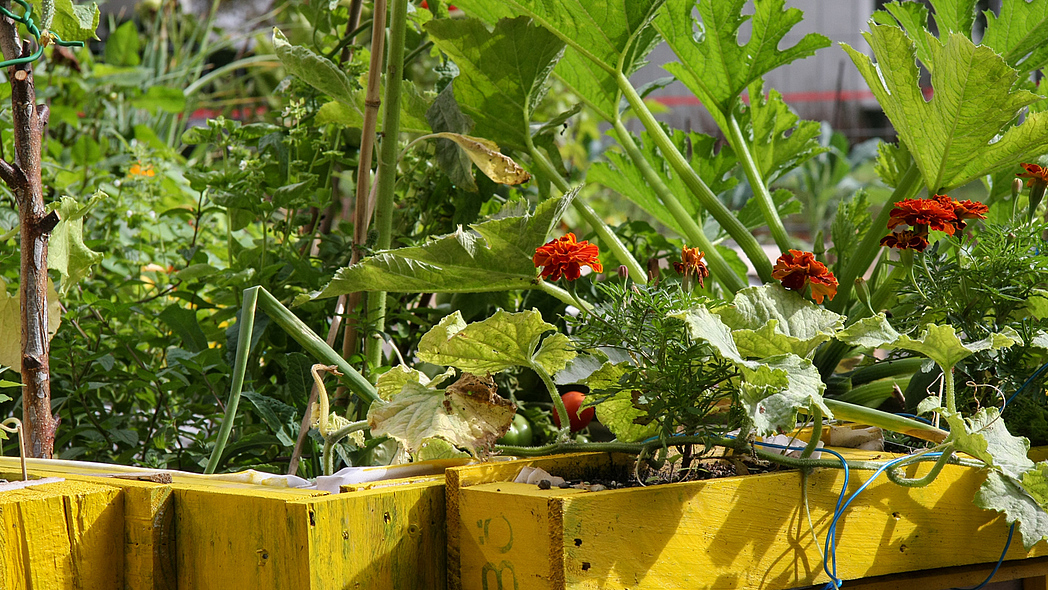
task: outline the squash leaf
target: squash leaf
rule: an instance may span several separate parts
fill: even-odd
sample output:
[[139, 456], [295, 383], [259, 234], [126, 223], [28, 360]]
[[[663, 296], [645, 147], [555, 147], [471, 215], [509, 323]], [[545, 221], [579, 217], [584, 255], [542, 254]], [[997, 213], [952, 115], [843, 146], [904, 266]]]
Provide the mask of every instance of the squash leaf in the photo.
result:
[[920, 88], [916, 44], [904, 31], [894, 26], [871, 24], [871, 31], [864, 34], [877, 60], [876, 64], [863, 53], [843, 44], [916, 161], [930, 192], [943, 192], [1004, 167], [1012, 167], [1027, 154], [1048, 152], [1048, 114], [1033, 113], [1020, 125], [1009, 128], [1020, 109], [1039, 100], [1037, 95], [1014, 87], [1019, 74], [989, 47], [974, 45], [964, 34], [951, 34], [945, 44], [924, 31], [929, 53], [926, 64], [931, 73], [934, 96], [927, 102]]
[[526, 150], [532, 114], [545, 95], [548, 78], [564, 50], [564, 43], [551, 33], [524, 17], [500, 20], [490, 33], [483, 21], [474, 18], [432, 20], [424, 27], [437, 47], [449, 55], [461, 71], [454, 84], [454, 93], [462, 111], [475, 121], [474, 134], [520, 150]]
[[[767, 0], [755, 3], [756, 12], [752, 17], [741, 14], [747, 0], [669, 0], [664, 11], [655, 19], [655, 25], [678, 58], [678, 62], [667, 64], [664, 68], [686, 85], [706, 106], [721, 127], [744, 89], [770, 71], [795, 60], [813, 55], [816, 50], [830, 45], [829, 38], [810, 32], [793, 45], [782, 49], [784, 37], [802, 20], [802, 12], [795, 8], [785, 9], [785, 0]], [[744, 46], [738, 43], [739, 31], [747, 19], [752, 21], [750, 40]], [[695, 31], [696, 22], [693, 16], [696, 5], [701, 21], [698, 35]]]

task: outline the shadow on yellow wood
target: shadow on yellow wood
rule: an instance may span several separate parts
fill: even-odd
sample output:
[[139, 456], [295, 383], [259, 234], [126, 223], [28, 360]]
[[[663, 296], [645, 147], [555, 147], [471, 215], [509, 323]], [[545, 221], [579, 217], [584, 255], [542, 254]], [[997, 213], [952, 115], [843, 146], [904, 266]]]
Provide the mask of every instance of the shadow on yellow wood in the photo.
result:
[[[104, 590], [120, 590], [124, 588], [123, 497], [119, 488], [84, 482], [65, 481], [32, 486], [0, 494], [0, 590], [63, 590], [77, 588]], [[20, 474], [0, 472], [0, 477], [7, 479], [20, 479]]]
[[[588, 454], [448, 470], [449, 589], [461, 590], [595, 588], [636, 590], [678, 588], [778, 590], [826, 582], [821, 551], [843, 481], [841, 470], [818, 469], [805, 479], [798, 471], [596, 492], [576, 490], [541, 490], [533, 485], [508, 483], [523, 464], [534, 464], [563, 477], [600, 465], [613, 466], [619, 478], [626, 459]], [[1009, 531], [1000, 515], [979, 509], [971, 502], [985, 475], [974, 469], [948, 465], [932, 486], [916, 489], [901, 488], [882, 477], [871, 485], [838, 523], [838, 576], [847, 581], [892, 573], [997, 561]], [[1048, 544], [1038, 544], [1028, 556], [1017, 541], [1008, 553], [1008, 560], [1048, 555]], [[853, 473], [848, 490], [855, 491], [871, 473]], [[910, 475], [926, 472], [927, 465], [912, 468]]]

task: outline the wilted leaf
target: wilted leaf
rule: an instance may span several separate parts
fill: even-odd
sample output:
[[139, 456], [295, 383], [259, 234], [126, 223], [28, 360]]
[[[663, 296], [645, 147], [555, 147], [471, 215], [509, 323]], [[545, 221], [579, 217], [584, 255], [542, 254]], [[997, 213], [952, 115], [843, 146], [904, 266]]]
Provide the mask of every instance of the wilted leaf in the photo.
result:
[[[21, 320], [19, 295], [17, 291], [13, 293], [8, 293], [6, 281], [0, 277], [0, 365], [11, 367], [20, 367], [22, 358], [21, 343]], [[52, 338], [59, 328], [61, 321], [61, 307], [58, 294], [55, 290], [52, 282], [48, 280], [47, 296], [48, 338]]]
[[418, 453], [427, 439], [440, 438], [477, 456], [508, 431], [515, 411], [515, 404], [495, 394], [495, 386], [490, 376], [484, 379], [466, 373], [460, 380], [443, 391], [428, 388], [416, 383], [409, 383], [387, 403], [373, 403], [368, 413], [368, 423], [373, 436], [388, 436], [397, 440], [410, 454]]
[[[472, 130], [473, 122], [470, 118], [462, 113], [454, 97], [453, 90], [453, 82], [442, 90], [426, 113], [426, 118], [434, 132], [447, 132], [467, 134]], [[465, 151], [457, 147], [453, 142], [439, 139], [436, 143], [436, 154], [437, 164], [455, 185], [471, 192], [479, 192], [472, 174], [471, 162]]]
[[481, 171], [492, 180], [498, 183], [513, 185], [524, 183], [530, 179], [530, 175], [514, 161], [501, 153], [497, 144], [486, 139], [464, 135], [456, 133], [443, 132], [433, 134], [434, 136], [452, 141], [458, 145]]
[[55, 207], [60, 220], [52, 232], [48, 248], [48, 269], [58, 271], [61, 276], [60, 290], [64, 294], [86, 276], [92, 266], [102, 260], [103, 255], [88, 248], [83, 241], [83, 218], [96, 202], [107, 195], [100, 191], [94, 194], [86, 205], [80, 206], [74, 198], [63, 196]]

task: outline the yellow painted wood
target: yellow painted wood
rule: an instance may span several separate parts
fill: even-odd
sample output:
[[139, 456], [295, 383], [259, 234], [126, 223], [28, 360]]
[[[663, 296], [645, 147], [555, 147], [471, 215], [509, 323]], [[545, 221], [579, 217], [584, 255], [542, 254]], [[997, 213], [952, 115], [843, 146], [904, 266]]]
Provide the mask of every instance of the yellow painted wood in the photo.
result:
[[[470, 467], [449, 470], [449, 587], [463, 590], [513, 588], [511, 572], [521, 588], [538, 589], [580, 588], [639, 589], [687, 588], [776, 590], [826, 582], [821, 551], [844, 476], [840, 469], [817, 470], [803, 483], [800, 473], [790, 472], [599, 492], [541, 491], [535, 486], [492, 481], [492, 472], [517, 472], [520, 464], [481, 469]], [[1004, 545], [1008, 530], [1001, 516], [975, 507], [971, 500], [985, 476], [975, 469], [947, 466], [933, 485], [918, 489], [900, 488], [882, 476], [861, 495], [838, 524], [838, 576], [851, 580], [892, 573], [995, 562]], [[1048, 555], [1048, 544], [1041, 542], [1027, 555], [1017, 538], [1008, 554], [1009, 560]], [[806, 487], [816, 541], [809, 526], [801, 494]], [[870, 473], [853, 473], [849, 489], [854, 492]], [[911, 475], [926, 472], [928, 465], [911, 467]], [[452, 530], [451, 506], [455, 506], [455, 534]], [[865, 458], [877, 457], [876, 453], [855, 453]], [[502, 571], [502, 582], [492, 573]], [[487, 533], [476, 533], [487, 524]]]
[[394, 485], [289, 503], [289, 513], [295, 515], [295, 520], [308, 524], [310, 587], [316, 589], [356, 589], [439, 590], [445, 588], [446, 572], [445, 496], [443, 477], [424, 482]]
[[119, 488], [76, 481], [64, 481], [0, 493], [0, 590], [56, 590], [79, 589], [118, 590], [124, 588], [123, 513], [123, 495]]

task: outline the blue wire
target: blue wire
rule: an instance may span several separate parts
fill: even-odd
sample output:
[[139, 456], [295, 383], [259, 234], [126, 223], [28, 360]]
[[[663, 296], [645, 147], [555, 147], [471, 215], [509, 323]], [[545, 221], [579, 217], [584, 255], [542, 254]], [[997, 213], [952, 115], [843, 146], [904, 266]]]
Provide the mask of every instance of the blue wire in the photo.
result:
[[[820, 448], [818, 452], [824, 452], [835, 456], [841, 463], [844, 473], [844, 480], [824, 546], [824, 572], [832, 579], [824, 586], [824, 590], [838, 590], [844, 581], [837, 576], [836, 541], [836, 525], [846, 509], [877, 477], [889, 469], [917, 455], [908, 455], [894, 459], [882, 465], [845, 501], [850, 475], [846, 459], [838, 452], [825, 448]], [[954, 590], [979, 590], [989, 583], [1003, 562], [1011, 543], [1016, 523], [1013, 522], [1009, 530], [1007, 541], [998, 562], [985, 580], [977, 586]], [[753, 441], [754, 445], [781, 450], [803, 450], [798, 446], [789, 446]], [[922, 455], [931, 458], [942, 456], [940, 451]], [[1028, 382], [1036, 377], [1038, 373], [1048, 370], [1048, 363], [1033, 375]], [[724, 435], [728, 438], [735, 439], [730, 435]], [[1022, 391], [1026, 384], [1018, 390]]]
[[914, 414], [904, 413], [896, 413], [895, 415], [909, 418], [931, 425], [932, 421], [920, 416]]
[[1020, 393], [1038, 377], [1048, 369], [1048, 363], [1043, 365], [1028, 378], [1006, 401], [1006, 405], [1011, 403], [1014, 398]]
[[1010, 546], [1015, 528], [1017, 522], [1013, 522], [1010, 527], [1008, 537], [1003, 551], [997, 563], [986, 579], [977, 585], [969, 588], [957, 588], [952, 590], [978, 590], [987, 585], [994, 576], [1003, 562]]

